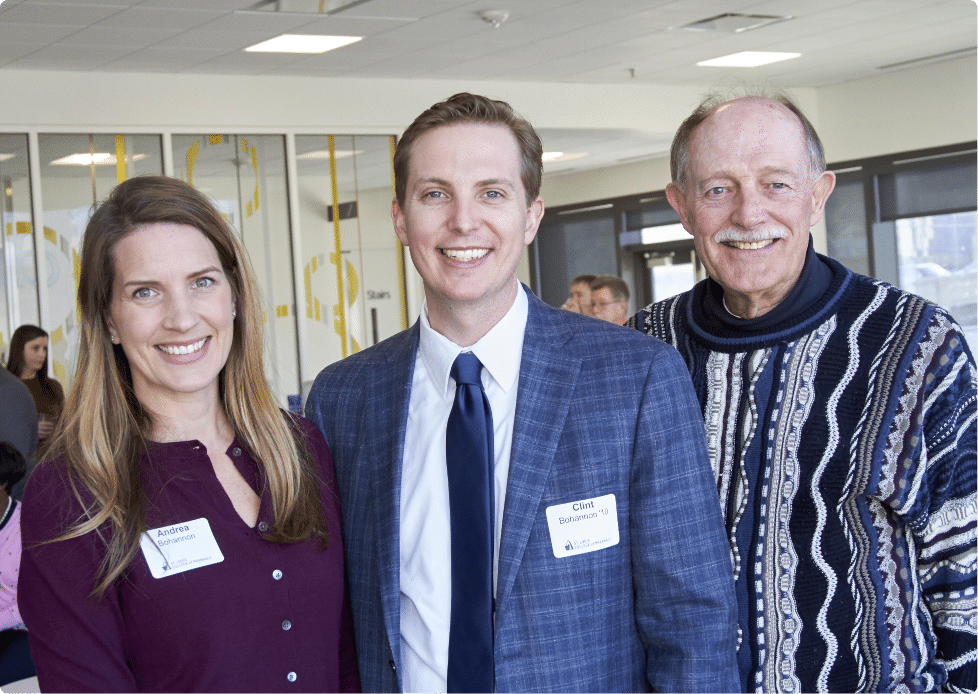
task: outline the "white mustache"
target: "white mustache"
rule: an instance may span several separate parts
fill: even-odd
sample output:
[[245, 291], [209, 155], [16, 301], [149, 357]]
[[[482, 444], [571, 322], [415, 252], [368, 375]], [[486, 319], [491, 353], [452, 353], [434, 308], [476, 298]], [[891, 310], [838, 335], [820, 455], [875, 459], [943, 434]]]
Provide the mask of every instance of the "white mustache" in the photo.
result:
[[774, 239], [780, 239], [785, 238], [785, 234], [783, 230], [773, 229], [761, 229], [750, 231], [745, 231], [732, 228], [727, 228], [717, 233], [713, 240], [719, 243], [728, 242], [735, 242], [750, 243]]

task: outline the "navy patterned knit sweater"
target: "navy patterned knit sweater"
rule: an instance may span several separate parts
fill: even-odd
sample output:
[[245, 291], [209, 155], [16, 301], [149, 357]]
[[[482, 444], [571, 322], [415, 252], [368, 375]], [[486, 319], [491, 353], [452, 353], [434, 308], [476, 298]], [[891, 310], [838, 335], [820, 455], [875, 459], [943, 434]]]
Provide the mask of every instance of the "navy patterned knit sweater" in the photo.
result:
[[[809, 252], [805, 279], [816, 295], [794, 299], [776, 320], [739, 321], [726, 314], [718, 298], [719, 286], [709, 278], [689, 291], [641, 310], [628, 324], [675, 346], [687, 362], [704, 415], [708, 442], [732, 551], [740, 613], [740, 666], [743, 691], [805, 692], [975, 690], [976, 674], [976, 366], [959, 328], [945, 311], [920, 298], [850, 271], [834, 260]], [[813, 266], [821, 271], [821, 282], [810, 279]]]

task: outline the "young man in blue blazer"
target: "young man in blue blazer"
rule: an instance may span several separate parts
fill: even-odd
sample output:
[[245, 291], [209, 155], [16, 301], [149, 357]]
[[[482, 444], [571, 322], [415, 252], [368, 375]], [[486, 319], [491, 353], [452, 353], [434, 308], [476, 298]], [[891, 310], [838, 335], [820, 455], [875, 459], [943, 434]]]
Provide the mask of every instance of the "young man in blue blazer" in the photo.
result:
[[[461, 93], [428, 109], [405, 131], [394, 156], [396, 198], [391, 209], [395, 230], [423, 279], [426, 302], [414, 327], [323, 370], [310, 394], [305, 413], [321, 428], [332, 450], [340, 489], [345, 547], [362, 685], [365, 691], [731, 691], [739, 687], [736, 662], [736, 610], [731, 563], [699, 411], [684, 362], [672, 348], [633, 331], [545, 305], [516, 280], [522, 249], [533, 240], [544, 211], [540, 191], [542, 143], [532, 127], [503, 102]], [[449, 419], [469, 416], [462, 392], [473, 392], [487, 443], [461, 449]], [[483, 480], [450, 471], [482, 456], [489, 464]], [[481, 375], [469, 382], [454, 369], [473, 354]], [[458, 509], [476, 499], [476, 521], [461, 521]], [[476, 560], [461, 557], [481, 542], [488, 550]]]

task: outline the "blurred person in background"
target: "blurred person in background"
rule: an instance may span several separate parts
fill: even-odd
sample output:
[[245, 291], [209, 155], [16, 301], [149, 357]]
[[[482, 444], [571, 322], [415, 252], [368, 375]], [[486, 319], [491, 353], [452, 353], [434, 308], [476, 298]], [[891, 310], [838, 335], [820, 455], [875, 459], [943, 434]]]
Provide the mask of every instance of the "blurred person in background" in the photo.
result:
[[48, 376], [48, 358], [49, 336], [47, 332], [38, 326], [26, 324], [17, 328], [11, 339], [10, 354], [7, 364], [7, 370], [24, 381], [33, 397], [39, 420], [38, 425], [38, 438], [43, 441], [50, 437], [59, 418], [64, 405], [65, 397], [63, 388], [57, 380]]
[[619, 325], [624, 325], [628, 319], [628, 302], [630, 294], [628, 285], [618, 277], [608, 275], [595, 278], [591, 283], [591, 315], [596, 318]]
[[562, 309], [591, 316], [591, 293], [590, 284], [598, 276], [591, 274], [584, 274], [575, 277], [571, 283], [569, 293], [569, 297], [561, 307]]
[[[20, 378], [0, 367], [0, 441], [7, 441], [16, 448], [30, 468], [34, 462], [38, 443], [38, 418], [33, 399], [27, 387]], [[20, 500], [23, 488], [23, 479], [14, 486], [11, 494], [15, 499]]]
[[36, 675], [30, 653], [29, 641], [17, 604], [17, 587], [21, 554], [20, 503], [10, 495], [11, 489], [26, 473], [26, 461], [17, 448], [4, 440], [0, 444], [0, 686]]

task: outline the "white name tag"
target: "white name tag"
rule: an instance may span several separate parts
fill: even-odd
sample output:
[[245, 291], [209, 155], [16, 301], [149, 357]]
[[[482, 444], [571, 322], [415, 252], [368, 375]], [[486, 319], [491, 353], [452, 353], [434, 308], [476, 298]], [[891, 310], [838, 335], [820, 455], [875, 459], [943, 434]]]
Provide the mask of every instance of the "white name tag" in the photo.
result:
[[561, 558], [604, 549], [618, 544], [620, 540], [617, 513], [616, 498], [613, 493], [604, 496], [548, 507], [546, 511], [553, 550], [555, 557]]
[[147, 530], [140, 538], [140, 547], [151, 573], [154, 578], [160, 578], [171, 575], [221, 562], [225, 559], [205, 517], [194, 520], [154, 529]]

